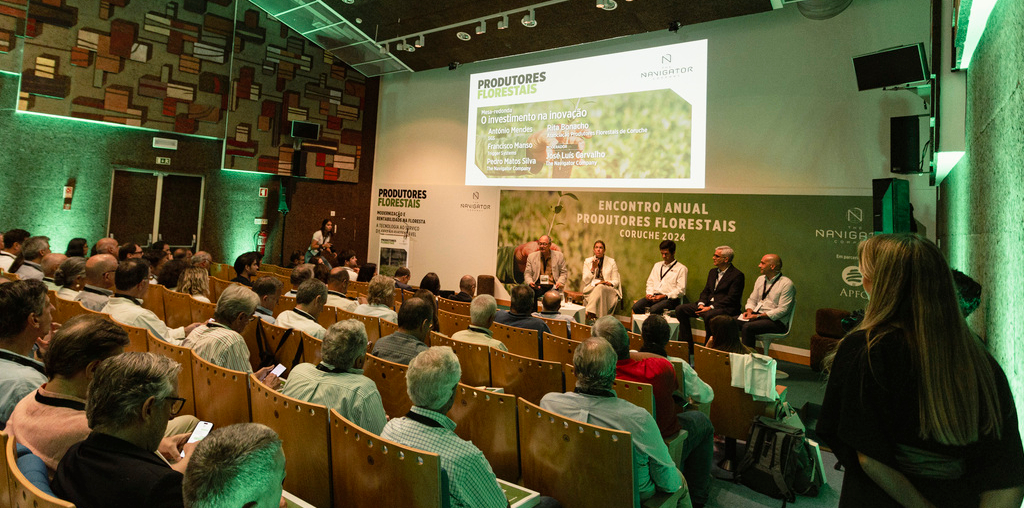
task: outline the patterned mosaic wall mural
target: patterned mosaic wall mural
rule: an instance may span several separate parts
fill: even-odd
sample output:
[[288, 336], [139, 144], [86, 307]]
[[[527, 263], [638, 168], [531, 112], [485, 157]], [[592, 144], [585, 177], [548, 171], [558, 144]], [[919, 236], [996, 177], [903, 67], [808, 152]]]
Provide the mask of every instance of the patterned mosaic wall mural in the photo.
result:
[[[0, 70], [22, 73], [18, 110], [90, 120], [225, 139], [223, 168], [357, 183], [367, 82], [363, 77], [246, 0], [135, 0], [0, 0]], [[292, 138], [292, 121], [308, 122], [314, 134]]]
[[[358, 166], [361, 153], [362, 125], [366, 86], [363, 77], [246, 0], [241, 0], [236, 15], [234, 63], [231, 76], [233, 89], [225, 145], [225, 168], [353, 182], [358, 182]], [[291, 135], [292, 120], [319, 125], [319, 139], [293, 139]]]

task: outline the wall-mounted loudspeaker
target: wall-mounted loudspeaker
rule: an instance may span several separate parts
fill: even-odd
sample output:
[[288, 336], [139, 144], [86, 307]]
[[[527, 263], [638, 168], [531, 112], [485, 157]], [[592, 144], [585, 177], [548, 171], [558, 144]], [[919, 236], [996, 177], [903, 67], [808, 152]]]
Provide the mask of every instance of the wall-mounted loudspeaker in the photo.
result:
[[893, 173], [905, 174], [927, 172], [924, 166], [928, 161], [922, 160], [921, 130], [926, 130], [925, 136], [928, 136], [927, 127], [922, 120], [928, 120], [927, 116], [915, 116], [890, 117], [890, 168]]
[[927, 61], [923, 43], [917, 43], [859, 56], [853, 58], [854, 69], [856, 74], [858, 89], [860, 91], [923, 81], [929, 79], [930, 75], [927, 69]]
[[892, 233], [911, 232], [911, 225], [913, 220], [911, 215], [909, 195], [909, 181], [896, 178], [873, 179], [873, 224], [875, 233]]

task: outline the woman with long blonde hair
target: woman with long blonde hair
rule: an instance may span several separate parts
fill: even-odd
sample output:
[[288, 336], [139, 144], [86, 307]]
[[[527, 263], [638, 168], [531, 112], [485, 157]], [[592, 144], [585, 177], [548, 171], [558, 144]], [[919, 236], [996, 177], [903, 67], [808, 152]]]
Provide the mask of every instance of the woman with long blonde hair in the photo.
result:
[[882, 506], [1019, 507], [1024, 499], [1024, 459], [1013, 399], [1004, 373], [966, 324], [958, 306], [952, 275], [943, 256], [933, 243], [914, 234], [878, 235], [862, 242], [858, 250], [863, 284], [870, 297], [862, 323], [842, 340], [833, 358], [821, 415], [816, 430], [846, 469], [839, 506]]
[[178, 292], [190, 295], [197, 300], [210, 303], [209, 296], [209, 274], [205, 268], [191, 267], [185, 269], [181, 274], [178, 280], [177, 290]]

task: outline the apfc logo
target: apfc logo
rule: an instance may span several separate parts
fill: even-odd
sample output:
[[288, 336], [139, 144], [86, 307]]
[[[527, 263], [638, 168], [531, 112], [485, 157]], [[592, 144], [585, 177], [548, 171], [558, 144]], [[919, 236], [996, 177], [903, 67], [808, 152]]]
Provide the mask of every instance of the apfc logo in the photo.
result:
[[842, 278], [845, 283], [850, 286], [857, 287], [863, 285], [863, 277], [858, 266], [847, 266], [842, 273]]

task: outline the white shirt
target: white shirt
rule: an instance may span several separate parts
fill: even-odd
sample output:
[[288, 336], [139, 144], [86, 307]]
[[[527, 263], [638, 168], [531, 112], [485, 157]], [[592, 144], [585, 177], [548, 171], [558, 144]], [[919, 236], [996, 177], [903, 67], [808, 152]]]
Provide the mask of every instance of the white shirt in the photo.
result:
[[759, 276], [755, 282], [752, 292], [746, 303], [746, 308], [756, 312], [764, 313], [769, 318], [775, 321], [785, 322], [791, 312], [793, 303], [795, 299], [795, 287], [790, 279], [780, 274], [768, 281], [764, 275]]
[[6, 272], [9, 272], [10, 268], [13, 264], [16, 258], [16, 256], [8, 252], [4, 251], [0, 253], [0, 269]]
[[343, 295], [337, 292], [329, 290], [326, 305], [338, 308], [353, 313], [359, 304], [357, 300], [350, 299]]
[[184, 327], [169, 329], [163, 321], [154, 313], [132, 299], [121, 296], [111, 296], [101, 312], [109, 314], [116, 320], [127, 325], [139, 328], [145, 328], [153, 332], [155, 336], [175, 345], [180, 345], [185, 336]]
[[283, 311], [276, 319], [276, 325], [285, 328], [291, 328], [302, 331], [318, 339], [323, 340], [327, 331], [309, 314], [298, 309]]
[[687, 273], [687, 267], [675, 259], [668, 267], [662, 260], [654, 264], [646, 285], [646, 294], [665, 294], [669, 299], [679, 298], [680, 294], [685, 293]]

